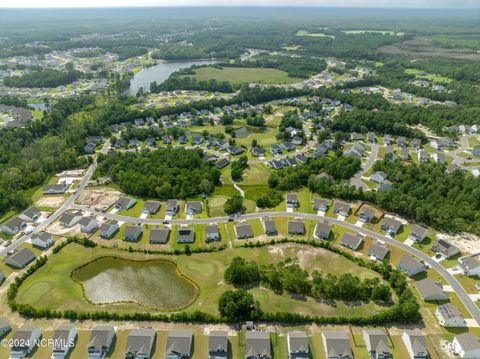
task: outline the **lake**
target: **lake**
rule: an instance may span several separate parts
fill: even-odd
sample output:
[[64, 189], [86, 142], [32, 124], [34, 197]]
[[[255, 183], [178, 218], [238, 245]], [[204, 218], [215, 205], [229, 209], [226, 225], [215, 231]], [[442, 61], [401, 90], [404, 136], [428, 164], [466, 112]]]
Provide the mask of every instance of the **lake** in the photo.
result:
[[71, 277], [83, 285], [85, 297], [92, 303], [99, 304], [122, 302], [134, 302], [138, 304], [163, 310], [171, 310], [185, 307], [192, 303], [196, 297], [197, 293], [196, 287], [189, 281], [178, 274], [175, 263], [166, 260], [134, 261], [111, 257], [102, 257], [74, 271]]
[[193, 65], [204, 65], [216, 63], [218, 61], [212, 60], [191, 60], [187, 61], [175, 61], [162, 63], [142, 70], [136, 74], [135, 74], [130, 83], [129, 93], [134, 96], [142, 87], [146, 92], [150, 92], [150, 84], [154, 82], [161, 83], [167, 79], [172, 73], [184, 68], [188, 68]]

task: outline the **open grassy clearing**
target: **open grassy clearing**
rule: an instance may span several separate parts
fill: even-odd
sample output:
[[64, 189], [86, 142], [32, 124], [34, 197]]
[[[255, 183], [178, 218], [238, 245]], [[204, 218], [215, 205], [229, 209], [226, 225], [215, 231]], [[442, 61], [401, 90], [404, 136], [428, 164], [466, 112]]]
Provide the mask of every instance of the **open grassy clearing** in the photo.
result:
[[326, 37], [334, 39], [335, 37], [334, 35], [330, 35], [323, 33], [311, 33], [307, 31], [303, 30], [299, 30], [296, 34], [296, 36], [300, 36], [315, 37]]
[[196, 69], [194, 77], [199, 81], [206, 81], [212, 79], [219, 81], [227, 81], [233, 84], [250, 83], [280, 84], [284, 84], [300, 82], [303, 79], [297, 78], [289, 77], [287, 73], [278, 69], [268, 68], [254, 68], [232, 67], [225, 67], [221, 69], [214, 67], [201, 67], [203, 68]]
[[[29, 304], [39, 308], [45, 306], [58, 308], [58, 310], [72, 309], [81, 311], [92, 310], [91, 304], [84, 297], [81, 285], [74, 281], [67, 275], [79, 266], [105, 256], [115, 256], [132, 260], [161, 259], [173, 260], [178, 266], [179, 271], [199, 285], [200, 289], [198, 298], [186, 311], [200, 310], [210, 313], [217, 314], [217, 301], [222, 292], [232, 287], [223, 282], [223, 271], [235, 255], [261, 263], [275, 263], [286, 258], [297, 258], [301, 266], [309, 271], [318, 270], [339, 274], [347, 272], [364, 277], [378, 276], [373, 272], [359, 267], [342, 257], [327, 251], [298, 244], [286, 244], [260, 248], [236, 248], [214, 253], [194, 254], [190, 256], [167, 256], [132, 253], [106, 248], [87, 249], [77, 244], [70, 244], [58, 254], [51, 256], [47, 264], [26, 280], [20, 289], [17, 298], [19, 303]], [[295, 311], [299, 313], [322, 315], [352, 315], [351, 307], [339, 301], [333, 306], [318, 303], [311, 299], [304, 301], [292, 299], [288, 294], [278, 295], [263, 287], [252, 288], [255, 298], [260, 301], [262, 308], [267, 311]], [[118, 312], [145, 311], [145, 308], [133, 303], [116, 303], [118, 304], [95, 305], [92, 307], [100, 310], [112, 310]], [[373, 303], [357, 306], [354, 314], [361, 315], [381, 309]], [[261, 224], [252, 223], [255, 231]]]
[[414, 75], [419, 79], [422, 79], [430, 81], [436, 83], [445, 83], [445, 84], [449, 83], [453, 80], [452, 79], [440, 75], [424, 73], [420, 70], [412, 68], [407, 68], [404, 73]]
[[403, 32], [398, 32], [387, 30], [377, 30], [361, 29], [357, 29], [355, 30], [351, 30], [341, 31], [344, 33], [350, 35], [374, 34], [391, 35], [399, 36], [403, 36], [406, 34]]

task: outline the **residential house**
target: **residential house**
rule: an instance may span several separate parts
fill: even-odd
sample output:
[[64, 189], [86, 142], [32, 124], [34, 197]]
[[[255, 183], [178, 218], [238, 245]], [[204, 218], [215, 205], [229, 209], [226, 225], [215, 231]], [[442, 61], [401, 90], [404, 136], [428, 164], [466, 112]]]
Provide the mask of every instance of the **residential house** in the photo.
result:
[[378, 172], [374, 172], [370, 177], [370, 180], [377, 183], [383, 183], [387, 178], [387, 176], [385, 172], [381, 171], [376, 171]]
[[25, 221], [30, 222], [35, 222], [39, 219], [41, 215], [41, 211], [38, 209], [34, 207], [29, 207], [29, 208], [22, 212], [19, 216], [19, 218]]
[[368, 249], [368, 253], [369, 257], [376, 260], [383, 261], [387, 256], [389, 252], [389, 248], [384, 245], [378, 243], [374, 243], [373, 245], [372, 243]]
[[278, 234], [275, 222], [272, 218], [264, 218], [263, 221], [262, 221], [266, 236], [267, 235], [276, 235]]
[[269, 152], [273, 155], [278, 155], [282, 153], [282, 151], [279, 145], [275, 144], [272, 144], [270, 147]]
[[228, 355], [228, 333], [225, 331], [212, 331], [209, 333], [208, 350], [208, 359], [227, 359]]
[[161, 204], [160, 202], [156, 201], [146, 201], [142, 209], [142, 213], [150, 215], [157, 213], [159, 211]]
[[388, 134], [385, 134], [383, 138], [383, 144], [386, 145], [391, 145], [393, 141], [392, 136]]
[[237, 155], [241, 154], [245, 152], [245, 148], [240, 146], [231, 146], [228, 148], [228, 152], [232, 155]]
[[268, 163], [268, 167], [278, 170], [282, 169], [284, 166], [284, 162], [281, 160], [273, 160], [269, 162]]
[[475, 156], [480, 156], [480, 145], [475, 145], [477, 146], [474, 146], [472, 150], [472, 154]]
[[365, 205], [363, 205], [358, 212], [359, 221], [363, 223], [370, 223], [374, 220], [376, 213], [375, 209], [369, 206]]
[[418, 162], [423, 163], [427, 163], [428, 161], [428, 152], [421, 150], [419, 150], [417, 154]]
[[294, 208], [298, 207], [299, 203], [296, 194], [287, 193], [286, 196], [286, 207], [289, 208]]
[[445, 158], [445, 154], [443, 153], [434, 153], [433, 152], [432, 157], [435, 163], [442, 164], [446, 163]]
[[410, 233], [407, 239], [411, 240], [416, 243], [420, 243], [424, 240], [427, 235], [428, 230], [427, 229], [415, 224], [413, 225], [412, 225]]
[[364, 136], [364, 135], [360, 133], [352, 132], [350, 136], [351, 138], [351, 140], [358, 141], [359, 141], [363, 140]]
[[346, 332], [338, 331], [323, 331], [322, 334], [323, 347], [324, 346], [327, 359], [354, 359], [351, 347], [349, 338]]
[[402, 148], [400, 152], [400, 158], [401, 160], [406, 161], [408, 160], [410, 156], [409, 154], [409, 150], [406, 148]]
[[193, 332], [189, 330], [173, 330], [169, 332], [166, 346], [165, 359], [190, 359], [191, 357], [193, 338]]
[[5, 260], [5, 263], [10, 266], [18, 269], [22, 269], [23, 268], [36, 259], [36, 257], [34, 253], [30, 250], [26, 248], [24, 248], [10, 256]]
[[465, 275], [470, 276], [480, 276], [480, 254], [475, 254], [469, 255], [459, 258], [460, 267], [461, 267]]
[[53, 245], [54, 241], [51, 234], [46, 232], [41, 232], [39, 233], [35, 233], [31, 235], [31, 241], [32, 245], [42, 249], [46, 249]]
[[36, 346], [36, 342], [40, 339], [41, 335], [41, 330], [37, 327], [25, 325], [16, 330], [11, 340], [12, 344], [10, 347], [10, 359], [20, 359], [25, 357], [29, 355], [33, 351]]
[[454, 353], [458, 355], [462, 359], [476, 359], [480, 358], [480, 342], [476, 337], [469, 333], [463, 333], [455, 336], [452, 343], [452, 348]]
[[422, 145], [422, 143], [420, 139], [416, 138], [414, 138], [411, 143], [412, 147], [416, 149], [417, 151], [421, 149]]
[[115, 204], [116, 209], [119, 210], [127, 210], [135, 205], [137, 201], [134, 198], [120, 197]]
[[290, 158], [288, 157], [281, 160], [285, 168], [286, 167], [294, 167], [296, 166], [296, 162], [294, 158]]
[[335, 179], [330, 175], [324, 172], [321, 173], [315, 176], [315, 179], [318, 180], [323, 180], [327, 181], [332, 184], [335, 183]]
[[354, 234], [350, 233], [344, 233], [341, 240], [340, 244], [346, 247], [356, 251], [363, 244], [364, 240], [364, 238], [358, 233]]
[[391, 359], [392, 355], [391, 351], [388, 345], [388, 339], [386, 334], [383, 330], [375, 329], [369, 330], [363, 330], [363, 338], [369, 354], [371, 359]]
[[66, 183], [58, 183], [60, 184], [45, 185], [42, 190], [42, 191], [44, 195], [57, 194], [61, 194], [66, 193], [69, 187]]
[[386, 231], [388, 235], [392, 236], [398, 233], [402, 225], [403, 224], [399, 221], [393, 218], [389, 217], [384, 217], [384, 218], [381, 224], [381, 229]]
[[411, 330], [404, 330], [402, 335], [402, 339], [407, 349], [410, 359], [427, 359], [429, 355], [426, 347], [426, 343], [424, 334], [418, 329]]
[[253, 238], [253, 234], [252, 227], [249, 223], [245, 222], [244, 223], [240, 223], [235, 225], [234, 228], [236, 235], [237, 239]]
[[303, 139], [299, 136], [294, 136], [291, 141], [293, 145], [298, 146], [302, 145], [303, 143]]
[[432, 246], [432, 251], [439, 254], [443, 257], [448, 259], [456, 255], [460, 252], [459, 248], [455, 246], [446, 240], [440, 239]]
[[441, 150], [443, 149], [443, 145], [441, 141], [438, 139], [434, 139], [430, 141], [430, 146], [435, 149], [437, 150]]
[[295, 154], [295, 160], [299, 163], [303, 164], [307, 162], [307, 157], [305, 157], [305, 156], [301, 154], [297, 154], [296, 156]]
[[206, 242], [216, 241], [220, 241], [221, 239], [218, 225], [216, 224], [209, 224], [211, 225], [206, 225], [205, 230], [205, 238]]
[[195, 146], [199, 146], [204, 140], [205, 139], [201, 136], [196, 136], [192, 137], [192, 145]]
[[177, 214], [179, 206], [179, 204], [178, 200], [172, 199], [171, 200], [167, 200], [166, 205], [166, 215], [173, 216]]
[[217, 169], [221, 169], [225, 167], [229, 164], [229, 160], [225, 158], [220, 159], [218, 162], [216, 162], [215, 166]]
[[82, 217], [78, 223], [79, 223], [81, 232], [84, 233], [91, 233], [96, 230], [99, 226], [97, 219], [93, 217]]
[[68, 357], [69, 353], [72, 348], [74, 343], [77, 336], [77, 331], [75, 327], [70, 325], [62, 325], [54, 331], [53, 336], [53, 350], [52, 354], [51, 359], [64, 359]]
[[440, 325], [444, 327], [466, 327], [467, 324], [463, 316], [456, 307], [449, 303], [447, 303], [438, 306], [435, 312], [435, 316], [436, 316], [438, 320]]
[[289, 331], [287, 334], [288, 359], [307, 359], [310, 357], [308, 339], [307, 334], [303, 331]]
[[81, 211], [74, 211], [72, 212], [66, 212], [60, 217], [59, 222], [61, 226], [65, 227], [70, 228], [74, 226], [82, 219], [83, 215]]
[[323, 199], [315, 198], [313, 201], [313, 208], [315, 211], [319, 211], [326, 212], [328, 209], [329, 201], [325, 199]]
[[124, 234], [124, 240], [127, 241], [131, 242], [135, 242], [139, 240], [139, 238], [143, 232], [143, 229], [141, 225], [128, 225], [125, 227]]
[[245, 359], [272, 359], [271, 348], [270, 337], [268, 332], [264, 331], [247, 331], [245, 335]]
[[106, 355], [110, 349], [115, 336], [115, 330], [113, 326], [107, 325], [99, 325], [94, 327], [91, 333], [89, 341], [87, 345], [88, 359], [104, 359]]
[[257, 146], [252, 148], [252, 155], [255, 157], [264, 157], [265, 155], [265, 150], [262, 148]]
[[281, 150], [290, 151], [296, 150], [295, 149], [295, 147], [293, 143], [289, 142], [283, 142], [285, 143], [281, 143], [279, 146]]
[[388, 180], [386, 180], [381, 184], [379, 184], [377, 188], [377, 192], [387, 191], [391, 189], [392, 187], [392, 182]]
[[368, 132], [367, 135], [367, 140], [372, 143], [375, 143], [376, 141], [376, 137], [374, 132]]
[[305, 233], [305, 229], [304, 222], [300, 220], [291, 220], [289, 221], [288, 222], [288, 234], [291, 235], [304, 235]]
[[149, 237], [149, 243], [152, 244], [165, 244], [168, 242], [169, 238], [170, 229], [168, 227], [162, 228], [159, 227], [151, 229]]
[[125, 359], [150, 359], [152, 354], [153, 345], [155, 342], [156, 337], [156, 333], [154, 329], [133, 329], [129, 334], [127, 338], [127, 342], [125, 352]]
[[12, 328], [9, 323], [5, 320], [1, 318], [0, 319], [0, 338], [2, 338], [8, 333], [12, 330]]
[[323, 221], [316, 224], [314, 231], [313, 237], [316, 239], [328, 240], [330, 236], [332, 230], [331, 225], [327, 222]]
[[346, 203], [341, 201], [335, 200], [334, 203], [333, 212], [344, 217], [348, 217], [350, 213], [351, 208], [349, 204]]
[[202, 213], [203, 207], [203, 203], [200, 201], [192, 201], [190, 202], [186, 202], [185, 208], [185, 212], [187, 215], [191, 215], [198, 214]]
[[86, 154], [90, 154], [94, 153], [97, 145], [95, 143], [89, 142], [84, 147], [84, 153]]
[[405, 254], [400, 260], [398, 266], [399, 269], [404, 272], [410, 277], [412, 277], [420, 273], [425, 272], [426, 268], [425, 263], [422, 261], [418, 261], [415, 259], [410, 255]]
[[428, 278], [415, 282], [415, 287], [422, 298], [426, 301], [439, 301], [448, 300], [448, 294], [443, 291], [441, 284], [435, 282]]
[[189, 228], [185, 226], [182, 226], [178, 228], [177, 237], [176, 239], [177, 243], [193, 243], [195, 239], [195, 232], [193, 228]]
[[15, 217], [9, 220], [1, 226], [1, 230], [2, 232], [7, 234], [8, 235], [13, 236], [17, 234], [21, 231], [27, 226], [26, 222], [19, 217]]
[[112, 237], [114, 233], [118, 231], [119, 229], [119, 225], [117, 221], [109, 221], [111, 222], [106, 222], [101, 224], [99, 231], [100, 237], [104, 239], [108, 239]]
[[401, 136], [397, 138], [397, 141], [396, 141], [399, 146], [399, 147], [404, 148], [406, 148], [407, 147], [406, 138], [402, 136]]

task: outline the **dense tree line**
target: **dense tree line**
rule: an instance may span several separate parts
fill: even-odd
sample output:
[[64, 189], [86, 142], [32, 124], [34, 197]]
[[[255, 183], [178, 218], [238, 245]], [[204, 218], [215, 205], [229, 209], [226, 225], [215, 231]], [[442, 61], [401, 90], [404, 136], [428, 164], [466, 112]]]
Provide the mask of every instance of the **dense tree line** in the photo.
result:
[[81, 71], [72, 70], [62, 71], [51, 69], [43, 69], [21, 76], [15, 76], [5, 77], [3, 81], [6, 86], [13, 87], [26, 87], [30, 88], [43, 87], [56, 87], [69, 84], [79, 79], [82, 75]]
[[99, 156], [97, 174], [101, 176], [109, 176], [125, 193], [138, 196], [158, 198], [164, 200], [172, 198], [183, 199], [205, 193], [209, 193], [213, 190], [213, 186], [219, 184], [220, 173], [213, 165], [202, 161], [202, 153], [198, 151], [182, 149], [161, 148], [156, 151], [145, 153], [119, 153], [114, 156]]
[[304, 296], [309, 296], [318, 299], [333, 299], [347, 301], [354, 301], [358, 300], [365, 301], [373, 300], [388, 301], [392, 299], [389, 286], [383, 283], [377, 278], [373, 278], [361, 279], [348, 273], [337, 276], [331, 273], [325, 274], [316, 270], [310, 274], [302, 268], [290, 258], [282, 262], [275, 264], [258, 265], [253, 262], [248, 262], [244, 259], [240, 257], [236, 257], [226, 269], [224, 273], [224, 278], [227, 283], [239, 286], [256, 286], [261, 285], [271, 289], [281, 295], [284, 291]]
[[393, 182], [393, 187], [390, 191], [379, 192], [372, 198], [385, 210], [397, 213], [412, 220], [429, 225], [441, 231], [456, 232], [461, 232], [465, 231], [480, 234], [480, 180], [467, 173], [457, 172], [450, 174], [446, 173], [445, 166], [431, 163], [426, 165], [405, 165], [399, 162], [385, 161], [377, 161], [374, 165], [374, 171], [384, 171], [387, 175], [388, 179]]
[[258, 67], [267, 68], [275, 68], [287, 72], [289, 77], [307, 78], [313, 75], [321, 72], [327, 68], [327, 64], [324, 59], [314, 58], [307, 56], [301, 56], [294, 57], [282, 55], [259, 54], [251, 59], [244, 61], [237, 60], [233, 63], [226, 63], [221, 65], [224, 66]]
[[150, 91], [154, 93], [158, 93], [162, 91], [171, 91], [180, 89], [189, 90], [193, 90], [219, 92], [225, 92], [230, 93], [236, 90], [235, 89], [234, 86], [230, 83], [226, 81], [218, 81], [214, 79], [206, 80], [198, 80], [194, 77], [188, 75], [178, 74], [174, 73], [168, 79], [163, 82], [159, 84], [153, 82], [150, 86]]
[[283, 199], [283, 195], [282, 192], [271, 188], [270, 188], [256, 200], [256, 203], [257, 207], [262, 208], [273, 208], [277, 206], [281, 203]]

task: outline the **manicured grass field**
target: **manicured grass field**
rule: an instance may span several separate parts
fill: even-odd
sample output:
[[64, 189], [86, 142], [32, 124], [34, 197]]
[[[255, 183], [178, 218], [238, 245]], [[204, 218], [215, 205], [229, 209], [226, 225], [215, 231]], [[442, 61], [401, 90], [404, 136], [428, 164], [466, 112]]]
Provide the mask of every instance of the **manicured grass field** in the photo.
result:
[[227, 81], [233, 84], [248, 83], [282, 84], [301, 82], [301, 79], [297, 78], [289, 77], [287, 73], [278, 69], [268, 68], [254, 68], [232, 67], [225, 67], [221, 69], [214, 67], [203, 67], [195, 70], [195, 78], [200, 81], [204, 81], [212, 79], [219, 81]]
[[[87, 249], [77, 244], [70, 244], [59, 253], [51, 256], [47, 264], [26, 280], [19, 290], [17, 298], [18, 303], [29, 304], [39, 308], [46, 307], [54, 307], [60, 310], [70, 309], [84, 311], [95, 309], [119, 312], [145, 311], [146, 309], [134, 303], [122, 303], [93, 306], [85, 299], [81, 285], [74, 281], [68, 274], [81, 265], [104, 256], [114, 256], [136, 260], [156, 259], [163, 258], [176, 262], [181, 273], [195, 282], [200, 288], [199, 297], [186, 311], [199, 310], [216, 314], [218, 297], [231, 286], [223, 283], [223, 273], [225, 268], [236, 255], [260, 263], [274, 263], [289, 258], [296, 258], [302, 267], [310, 272], [316, 270], [338, 274], [347, 272], [364, 277], [378, 276], [374, 272], [357, 266], [345, 258], [327, 251], [298, 244], [286, 244], [260, 248], [238, 248], [228, 249], [221, 252], [174, 256], [149, 255], [106, 248]], [[294, 299], [287, 294], [279, 295], [263, 287], [251, 288], [255, 298], [260, 302], [263, 309], [269, 311], [293, 311], [306, 314], [327, 315], [352, 315], [352, 310], [347, 304], [339, 302], [334, 306], [318, 303], [310, 298], [304, 301]], [[354, 313], [361, 316], [381, 309], [373, 302], [357, 307]], [[259, 224], [252, 224], [257, 227]]]

